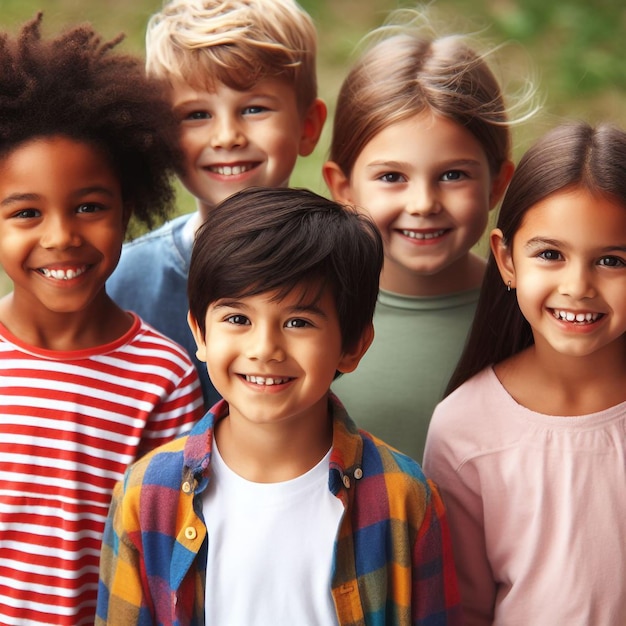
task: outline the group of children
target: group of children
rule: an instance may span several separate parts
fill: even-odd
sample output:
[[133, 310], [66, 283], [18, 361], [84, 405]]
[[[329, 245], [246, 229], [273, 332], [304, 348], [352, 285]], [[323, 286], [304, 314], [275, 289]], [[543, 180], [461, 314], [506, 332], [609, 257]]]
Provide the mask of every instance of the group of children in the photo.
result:
[[[620, 477], [624, 477], [626, 284], [626, 133], [610, 125], [563, 124], [538, 141], [513, 167], [509, 109], [485, 56], [460, 35], [437, 37], [412, 22], [377, 30], [343, 82], [336, 106], [329, 159], [322, 170], [332, 200], [288, 185], [296, 159], [314, 151], [327, 117], [326, 105], [317, 95], [313, 20], [292, 0], [171, 0], [148, 23], [145, 70], [139, 60], [117, 52], [86, 25], [53, 39], [41, 39], [41, 14], [23, 27], [17, 38], [0, 38], [0, 263], [15, 286], [0, 302], [0, 622], [8, 624], [115, 625], [418, 624], [623, 624], [626, 618], [621, 578], [626, 556], [619, 525], [626, 508]], [[174, 172], [197, 200], [197, 208], [122, 246], [130, 218], [152, 226], [171, 205]], [[502, 199], [488, 261], [472, 251]]]

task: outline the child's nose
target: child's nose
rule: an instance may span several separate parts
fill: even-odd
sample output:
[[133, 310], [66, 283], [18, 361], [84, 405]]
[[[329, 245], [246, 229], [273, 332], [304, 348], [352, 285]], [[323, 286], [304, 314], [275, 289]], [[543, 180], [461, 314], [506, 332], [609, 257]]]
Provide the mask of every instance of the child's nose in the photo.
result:
[[213, 134], [211, 138], [211, 146], [216, 149], [219, 148], [229, 150], [238, 147], [243, 147], [246, 143], [246, 139], [239, 124], [235, 119], [227, 117], [223, 117], [215, 120], [213, 127]]
[[263, 325], [261, 325], [252, 331], [249, 335], [249, 343], [247, 347], [247, 357], [253, 360], [258, 360], [264, 362], [277, 361], [279, 362], [285, 360], [285, 354], [280, 337], [280, 333]]
[[571, 263], [563, 270], [559, 288], [559, 293], [570, 297], [576, 299], [590, 298], [595, 296], [596, 292], [593, 280], [592, 271], [588, 268], [578, 264]]
[[64, 217], [56, 216], [58, 217], [47, 217], [42, 224], [42, 233], [40, 239], [40, 244], [43, 248], [52, 249], [65, 249], [80, 246], [82, 241], [81, 237], [75, 228], [72, 220]]
[[407, 212], [413, 215], [424, 216], [439, 213], [442, 208], [440, 200], [436, 191], [433, 186], [424, 182], [413, 184], [409, 192], [410, 196], [407, 205]]

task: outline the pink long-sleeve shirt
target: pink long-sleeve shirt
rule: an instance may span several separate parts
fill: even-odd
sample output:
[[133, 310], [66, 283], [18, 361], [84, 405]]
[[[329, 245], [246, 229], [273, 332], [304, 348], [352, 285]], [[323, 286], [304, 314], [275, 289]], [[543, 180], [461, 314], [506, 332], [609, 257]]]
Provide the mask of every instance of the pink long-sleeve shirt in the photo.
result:
[[589, 415], [572, 417], [540, 415], [518, 404], [502, 386], [491, 367], [469, 380], [436, 407], [426, 443], [424, 470], [439, 486], [448, 512], [466, 625], [581, 626], [613, 626], [626, 624], [626, 595], [624, 588], [626, 561], [626, 403]]

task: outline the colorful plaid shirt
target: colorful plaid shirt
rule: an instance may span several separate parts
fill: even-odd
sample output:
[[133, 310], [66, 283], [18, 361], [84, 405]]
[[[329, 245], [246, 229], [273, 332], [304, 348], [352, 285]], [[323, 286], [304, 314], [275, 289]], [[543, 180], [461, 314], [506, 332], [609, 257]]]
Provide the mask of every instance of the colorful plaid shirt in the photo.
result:
[[[343, 626], [414, 625], [437, 626], [462, 624], [461, 611], [448, 529], [442, 502], [435, 486], [425, 479], [418, 464], [364, 431], [359, 431], [335, 397], [331, 395], [329, 407], [333, 416], [333, 438], [329, 469], [329, 488], [345, 507], [336, 542], [332, 576], [332, 591], [339, 623]], [[202, 494], [208, 483], [214, 422], [227, 415], [228, 405], [222, 400], [194, 427], [190, 434], [163, 446], [132, 465], [115, 490], [106, 527], [101, 557], [96, 625], [127, 625], [200, 626], [205, 624], [204, 604], [207, 545], [207, 530], [202, 518]]]

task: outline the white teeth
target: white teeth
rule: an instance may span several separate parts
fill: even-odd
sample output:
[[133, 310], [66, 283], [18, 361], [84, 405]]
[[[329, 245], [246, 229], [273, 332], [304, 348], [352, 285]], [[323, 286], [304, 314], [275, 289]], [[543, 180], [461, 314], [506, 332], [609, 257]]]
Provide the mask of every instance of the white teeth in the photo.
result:
[[283, 384], [288, 382], [289, 378], [274, 378], [268, 377], [252, 376], [246, 375], [245, 377], [246, 381], [259, 385], [264, 385], [269, 386]]
[[254, 167], [250, 164], [245, 165], [223, 166], [213, 166], [209, 167], [211, 172], [226, 176], [238, 175], [248, 171]]
[[570, 311], [566, 311], [562, 310], [554, 309], [553, 314], [555, 318], [570, 322], [583, 323], [588, 323], [596, 321], [600, 317], [600, 313], [593, 313], [589, 312], [585, 313], [574, 313]]
[[41, 274], [48, 278], [52, 278], [58, 280], [70, 280], [79, 276], [85, 272], [88, 267], [84, 266], [79, 268], [66, 270], [60, 269], [54, 269], [42, 268], [39, 270]]
[[442, 236], [446, 232], [445, 229], [440, 230], [426, 233], [417, 232], [409, 230], [401, 230], [402, 234], [410, 238], [416, 239], [423, 240], [433, 239]]

